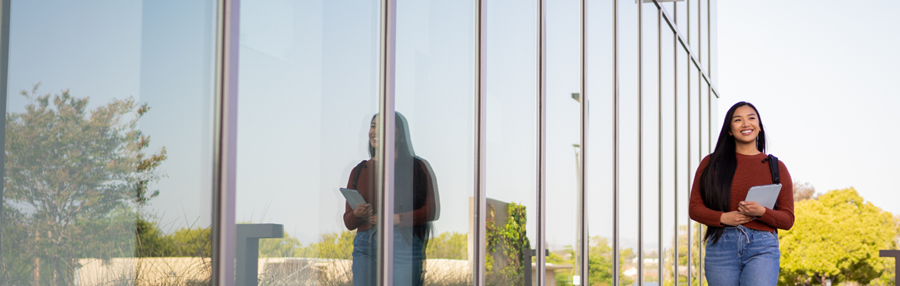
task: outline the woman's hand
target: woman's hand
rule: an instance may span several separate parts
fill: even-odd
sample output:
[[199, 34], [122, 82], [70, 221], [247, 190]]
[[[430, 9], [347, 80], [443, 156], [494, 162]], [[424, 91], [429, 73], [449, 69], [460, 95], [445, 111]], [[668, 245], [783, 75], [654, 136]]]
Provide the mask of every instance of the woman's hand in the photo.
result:
[[373, 215], [373, 209], [370, 204], [360, 204], [357, 208], [353, 210], [353, 214], [359, 219], [365, 219]]
[[723, 225], [734, 226], [741, 225], [748, 222], [752, 221], [753, 219], [752, 217], [742, 214], [737, 211], [734, 211], [725, 213], [720, 216], [720, 221]]
[[739, 203], [739, 207], [738, 211], [742, 214], [749, 216], [758, 217], [762, 216], [766, 212], [766, 208], [762, 206], [756, 202], [748, 201], [742, 201]]

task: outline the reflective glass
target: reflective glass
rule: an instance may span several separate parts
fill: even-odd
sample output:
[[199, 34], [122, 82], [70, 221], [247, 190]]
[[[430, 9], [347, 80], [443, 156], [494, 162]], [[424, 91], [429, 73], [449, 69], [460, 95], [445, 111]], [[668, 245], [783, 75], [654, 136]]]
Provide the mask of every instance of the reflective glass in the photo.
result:
[[688, 17], [688, 6], [687, 2], [691, 0], [684, 0], [682, 1], [676, 1], [674, 9], [670, 11], [670, 15], [673, 17], [680, 34], [684, 37], [687, 37], [688, 27], [687, 21]]
[[695, 57], [699, 56], [697, 55], [702, 49], [699, 44], [700, 38], [699, 21], [701, 17], [700, 12], [700, 7], [699, 3], [707, 0], [687, 0], [688, 5], [687, 6], [687, 15], [688, 19], [687, 23], [689, 26], [687, 30], [687, 36], [689, 40], [689, 44], [693, 53], [695, 53]]
[[614, 167], [613, 133], [614, 115], [613, 94], [613, 22], [613, 2], [599, 2], [588, 6], [588, 38], [589, 54], [587, 60], [588, 76], [587, 80], [588, 116], [588, 131], [586, 155], [587, 205], [592, 207], [587, 209], [588, 223], [589, 278], [588, 285], [612, 285], [612, 278], [615, 273], [612, 268], [613, 256], [612, 250], [613, 234], [613, 173]]
[[[373, 1], [364, 5], [350, 1], [309, 0], [305, 1], [243, 1], [241, 6], [239, 92], [241, 96], [238, 120], [236, 231], [238, 237], [236, 274], [239, 285], [276, 285], [295, 284], [322, 285], [346, 285], [354, 282], [374, 285], [377, 219], [372, 214], [378, 212], [375, 151], [378, 143], [378, 126], [373, 122], [378, 111], [379, 15], [378, 3]], [[349, 203], [339, 188], [354, 189], [369, 208]]]
[[646, 282], [659, 282], [659, 262], [660, 192], [661, 188], [660, 173], [660, 119], [659, 60], [659, 24], [658, 9], [654, 3], [644, 3], [642, 7], [642, 80], [642, 150], [641, 170], [642, 198], [642, 242], [643, 259], [642, 278]]
[[709, 72], [710, 43], [709, 42], [709, 11], [709, 0], [700, 0], [699, 3], [700, 10], [699, 17], [699, 45], [698, 49], [699, 59], [703, 64], [702, 66], [705, 71]]
[[580, 188], [580, 167], [578, 158], [580, 150], [580, 97], [581, 1], [576, 0], [547, 1], [547, 33], [549, 38], [547, 42], [547, 93], [546, 184], [547, 200], [546, 204], [547, 248], [550, 252], [546, 260], [548, 285], [571, 285], [573, 278], [580, 270], [579, 228], [580, 216], [579, 192]]
[[[706, 156], [701, 150], [703, 139], [701, 135], [703, 132], [701, 114], [704, 112], [701, 108], [701, 87], [700, 83], [702, 80], [696, 67], [693, 62], [689, 64], [690, 77], [689, 86], [689, 133], [690, 136], [689, 141], [689, 170], [688, 189], [692, 186], [696, 171], [702, 158]], [[700, 224], [689, 219], [690, 231], [689, 235], [691, 260], [690, 265], [691, 281], [692, 285], [697, 285], [701, 273], [700, 252]], [[688, 190], [688, 197], [691, 191]]]
[[676, 50], [676, 119], [677, 123], [676, 132], [676, 143], [677, 149], [676, 157], [677, 213], [677, 234], [676, 232], [678, 263], [677, 271], [678, 275], [678, 284], [687, 283], [689, 274], [688, 263], [688, 235], [689, 229], [688, 202], [691, 183], [695, 171], [690, 168], [689, 144], [691, 140], [688, 132], [690, 124], [689, 108], [690, 96], [688, 89], [689, 76], [688, 65], [689, 59], [682, 46], [678, 44]]
[[14, 0], [11, 6], [8, 87], [6, 93], [4, 161], [0, 250], [0, 283], [7, 285], [141, 285], [159, 283], [205, 285], [210, 283], [210, 238], [214, 143], [215, 1], [168, 2], [68, 1], [39, 2]]
[[661, 78], [661, 83], [660, 87], [662, 99], [662, 159], [662, 202], [661, 206], [662, 216], [662, 236], [663, 256], [660, 262], [663, 268], [661, 281], [661, 285], [674, 285], [676, 265], [675, 257], [676, 214], [676, 163], [675, 159], [676, 143], [675, 139], [677, 126], [675, 115], [676, 111], [675, 101], [675, 52], [678, 48], [673, 34], [666, 23], [661, 23], [661, 58], [660, 62]]
[[[717, 86], [718, 80], [717, 76], [718, 74], [718, 16], [717, 10], [718, 4], [718, 0], [710, 0], [710, 7], [709, 5], [710, 12], [710, 30], [709, 34], [710, 44], [710, 67], [707, 72], [711, 78], [713, 86]], [[714, 106], [713, 110], [717, 109]]]
[[619, 171], [619, 240], [620, 272], [623, 277], [621, 282], [630, 286], [640, 275], [638, 267], [639, 259], [638, 255], [639, 237], [639, 175], [639, 125], [639, 71], [638, 67], [639, 33], [638, 29], [639, 15], [638, 4], [634, 1], [618, 0], [618, 49], [619, 67], [618, 71], [619, 79], [619, 163], [617, 167]]
[[491, 285], [525, 285], [526, 272], [534, 273], [533, 259], [525, 258], [535, 247], [536, 235], [537, 145], [537, 20], [536, 1], [500, 0], [488, 2], [487, 15], [488, 40], [487, 62], [487, 151], [486, 189], [487, 207], [486, 284]]
[[393, 280], [396, 285], [449, 285], [470, 285], [472, 279], [474, 240], [474, 190], [475, 88], [475, 4], [462, 1], [425, 1], [399, 0], [397, 6], [396, 95], [395, 106], [399, 119], [405, 120], [404, 124], [398, 124], [398, 153], [395, 163], [395, 201]]

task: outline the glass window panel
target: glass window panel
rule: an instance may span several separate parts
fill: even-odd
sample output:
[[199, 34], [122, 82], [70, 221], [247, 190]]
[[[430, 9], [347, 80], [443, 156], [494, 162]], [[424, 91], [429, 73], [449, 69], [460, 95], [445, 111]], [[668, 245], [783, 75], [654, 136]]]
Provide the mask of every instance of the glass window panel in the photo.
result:
[[[239, 244], [238, 260], [236, 274], [240, 284], [257, 277], [260, 285], [277, 285], [286, 283], [313, 284], [348, 284], [354, 281], [374, 281], [376, 240], [374, 220], [363, 208], [356, 214], [338, 188], [356, 189], [376, 214], [381, 205], [374, 200], [378, 192], [375, 178], [377, 165], [372, 159], [377, 142], [373, 119], [378, 110], [379, 16], [377, 2], [361, 5], [338, 1], [311, 0], [298, 2], [280, 1], [270, 2], [244, 1], [241, 6], [239, 91], [241, 96], [238, 126], [236, 221]], [[258, 263], [257, 272], [245, 263]], [[257, 240], [258, 251], [251, 250]]]
[[700, 19], [699, 26], [699, 48], [698, 46], [699, 59], [703, 64], [703, 69], [707, 72], [709, 72], [709, 59], [710, 55], [709, 34], [709, 2], [712, 0], [699, 0], [700, 11], [699, 15]]
[[644, 3], [642, 11], [642, 100], [643, 123], [642, 132], [642, 181], [642, 242], [643, 260], [639, 262], [643, 265], [642, 277], [645, 282], [659, 282], [659, 247], [660, 181], [660, 135], [659, 114], [660, 110], [659, 69], [659, 24], [658, 9], [654, 3]]
[[398, 156], [395, 162], [395, 208], [394, 247], [393, 282], [398, 285], [412, 285], [433, 284], [466, 285], [471, 284], [473, 264], [471, 252], [474, 248], [474, 203], [474, 168], [476, 163], [474, 155], [475, 109], [474, 101], [475, 59], [475, 5], [461, 1], [422, 1], [402, 0], [397, 2], [396, 111], [404, 117], [407, 125], [398, 137]]
[[670, 13], [673, 13], [674, 11], [675, 3], [678, 1], [684, 1], [682, 0], [672, 0], [668, 1], [660, 1], [663, 7], [669, 14], [670, 15], [674, 15]]
[[579, 0], [562, 0], [547, 2], [547, 33], [552, 40], [547, 41], [547, 101], [546, 176], [547, 200], [546, 204], [547, 246], [550, 253], [546, 260], [548, 271], [547, 279], [555, 281], [546, 284], [567, 285], [573, 283], [573, 276], [579, 272], [581, 266], [578, 260], [580, 251], [577, 246], [580, 241], [578, 227], [580, 212], [579, 204], [580, 170], [578, 155], [580, 148], [580, 98], [577, 94], [580, 88], [581, 4]]
[[676, 47], [676, 113], [677, 127], [675, 131], [677, 139], [676, 143], [677, 149], [676, 158], [677, 210], [677, 234], [676, 232], [678, 263], [678, 284], [687, 283], [689, 274], [688, 263], [688, 224], [689, 220], [688, 211], [688, 203], [690, 187], [690, 181], [693, 177], [693, 171], [690, 167], [689, 146], [690, 139], [689, 128], [689, 110], [688, 106], [690, 99], [688, 91], [689, 75], [688, 64], [689, 58], [680, 44]]
[[680, 48], [675, 41], [675, 37], [666, 24], [662, 23], [660, 68], [662, 76], [661, 82], [662, 104], [662, 125], [663, 133], [662, 147], [663, 167], [661, 177], [663, 181], [662, 188], [663, 196], [661, 209], [663, 214], [662, 227], [662, 232], [663, 257], [661, 263], [663, 268], [661, 281], [660, 285], [674, 285], [676, 268], [677, 264], [675, 260], [675, 242], [677, 215], [675, 211], [676, 207], [676, 172], [675, 159], [676, 143], [675, 139], [677, 129], [675, 113], [676, 94], [675, 89], [675, 51]]
[[[689, 91], [689, 127], [690, 131], [689, 146], [689, 178], [687, 187], [690, 188], [693, 184], [695, 173], [702, 159], [707, 154], [703, 154], [701, 148], [703, 140], [701, 136], [702, 132], [702, 120], [701, 115], [703, 112], [701, 108], [700, 95], [701, 89], [699, 72], [694, 64], [690, 62], [689, 67], [690, 72]], [[692, 220], [688, 220], [690, 227], [689, 239], [690, 243], [690, 254], [691, 256], [690, 269], [692, 285], [698, 283], [701, 269], [700, 258], [700, 224]], [[690, 193], [690, 189], [688, 189], [688, 197]]]
[[172, 2], [71, 2], [43, 3], [15, 0], [11, 8], [5, 146], [2, 224], [0, 280], [9, 285], [66, 285], [145, 284], [164, 276], [174, 284], [210, 284], [210, 238], [214, 139], [215, 1]]
[[675, 3], [674, 11], [670, 10], [671, 14], [669, 15], [673, 16], [677, 27], [679, 31], [683, 37], [687, 37], [687, 31], [688, 23], [687, 25], [688, 15], [688, 7], [687, 0], [677, 1]]
[[[536, 233], [537, 132], [537, 58], [537, 5], [534, 0], [524, 4], [520, 1], [505, 0], [501, 1], [489, 1], [487, 11], [488, 30], [487, 73], [487, 148], [486, 192], [487, 200], [487, 237], [498, 239], [487, 245], [486, 282], [492, 285], [525, 285], [525, 268], [533, 269], [532, 262], [519, 260], [529, 249], [535, 249]], [[513, 250], [504, 253], [503, 249]]]
[[600, 3], [588, 5], [588, 39], [589, 53], [587, 61], [588, 74], [587, 85], [589, 118], [586, 157], [587, 194], [588, 205], [592, 207], [587, 210], [589, 243], [589, 285], [612, 285], [613, 270], [612, 266], [613, 254], [612, 250], [613, 234], [613, 172], [614, 168], [613, 147], [613, 107], [613, 24], [611, 20], [613, 16], [613, 3]]
[[692, 53], [695, 53], [694, 57], [697, 57], [696, 53], [701, 50], [699, 43], [700, 36], [699, 23], [699, 19], [701, 18], [699, 5], [700, 1], [706, 1], [704, 0], [687, 0], [687, 14], [689, 29], [687, 29], [687, 36], [689, 40], [689, 44], [691, 48]]
[[713, 86], [717, 86], [718, 80], [717, 76], [718, 72], [718, 24], [718, 15], [717, 10], [718, 4], [718, 0], [710, 0], [710, 32], [709, 36], [710, 42], [710, 67], [708, 72], [712, 79]]
[[639, 275], [638, 268], [638, 245], [639, 215], [638, 208], [640, 203], [638, 195], [639, 182], [638, 171], [638, 137], [639, 131], [638, 120], [639, 72], [638, 67], [639, 33], [638, 29], [639, 17], [638, 4], [634, 1], [618, 0], [618, 10], [619, 96], [619, 157], [619, 212], [619, 255], [622, 262], [619, 269], [622, 277], [621, 283], [629, 285], [636, 281]]

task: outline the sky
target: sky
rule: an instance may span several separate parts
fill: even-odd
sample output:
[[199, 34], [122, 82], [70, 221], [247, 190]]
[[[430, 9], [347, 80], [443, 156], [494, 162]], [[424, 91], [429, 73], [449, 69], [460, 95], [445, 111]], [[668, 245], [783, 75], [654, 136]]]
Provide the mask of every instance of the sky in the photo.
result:
[[[756, 104], [766, 125], [770, 152], [785, 161], [795, 181], [811, 183], [819, 192], [853, 186], [865, 198], [884, 209], [900, 215], [900, 196], [894, 183], [900, 152], [892, 146], [900, 136], [887, 130], [900, 97], [893, 84], [900, 75], [900, 35], [889, 20], [900, 4], [886, 0], [868, 5], [850, 5], [835, 1], [768, 2], [718, 1], [718, 67], [712, 71], [720, 96], [716, 113], [721, 117], [732, 103], [743, 100]], [[317, 241], [321, 234], [342, 231], [343, 199], [336, 190], [346, 185], [352, 167], [369, 157], [365, 148], [369, 121], [378, 108], [378, 7], [371, 1], [293, 1], [244, 1], [242, 7], [239, 81], [237, 222], [283, 223], [287, 232], [305, 244]], [[146, 2], [141, 5], [102, 1], [89, 5], [13, 2], [8, 111], [22, 111], [25, 101], [15, 93], [42, 82], [41, 93], [70, 90], [75, 97], [90, 96], [92, 108], [130, 95], [154, 108], [140, 121], [141, 129], [151, 137], [151, 151], [166, 146], [170, 158], [160, 167], [166, 176], [154, 186], [161, 191], [148, 208], [168, 231], [181, 227], [210, 225], [214, 32], [212, 2]], [[460, 1], [398, 1], [396, 109], [407, 117], [416, 154], [430, 162], [438, 179], [442, 210], [436, 232], [469, 232], [469, 198], [474, 186], [474, 55], [474, 7]], [[487, 197], [525, 205], [528, 211], [528, 234], [534, 242], [536, 170], [536, 19], [536, 7], [513, 0], [488, 1], [487, 86]], [[563, 0], [548, 2], [547, 43], [547, 138], [548, 242], [553, 250], [576, 242], [577, 170], [573, 144], [579, 143], [578, 104], [570, 95], [579, 90], [579, 1]], [[611, 236], [612, 155], [612, 116], [611, 5], [589, 5], [588, 103], [589, 107], [588, 196], [590, 235]], [[637, 99], [637, 65], [620, 64], [622, 242], [629, 248], [637, 238]], [[620, 25], [620, 62], [637, 62], [636, 25]], [[644, 149], [648, 158], [655, 155], [655, 115], [649, 111], [645, 118]], [[621, 0], [621, 23], [637, 23], [634, 1]], [[652, 10], [645, 9], [644, 32], [653, 35]], [[645, 223], [651, 226], [658, 216], [655, 208], [645, 208]], [[645, 77], [643, 89], [655, 90], [653, 76]], [[650, 188], [659, 183], [650, 174], [642, 187]], [[664, 186], [675, 179], [670, 170], [664, 169]], [[645, 100], [644, 111], [656, 110], [655, 100]], [[678, 221], [687, 221], [685, 206], [679, 206]], [[644, 161], [645, 170], [656, 170], [655, 161]], [[655, 204], [655, 196], [644, 196], [645, 204]], [[656, 67], [651, 64], [643, 66], [647, 76]], [[647, 228], [644, 236], [655, 237], [655, 229]], [[664, 128], [664, 139], [677, 131]], [[663, 77], [673, 69], [665, 62]], [[678, 173], [679, 181], [691, 174]]]
[[896, 163], [900, 158], [896, 142], [900, 141], [900, 133], [891, 131], [900, 103], [900, 92], [896, 85], [900, 70], [900, 34], [892, 20], [900, 7], [900, 1], [867, 1], [850, 5], [844, 1], [765, 1], [719, 1], [719, 39], [719, 116], [723, 116], [731, 105], [739, 101], [749, 101], [758, 108], [767, 132], [768, 152], [777, 156], [786, 164], [795, 182], [809, 182], [819, 193], [853, 186], [866, 200], [887, 211], [900, 215], [900, 187], [896, 179], [900, 169]]

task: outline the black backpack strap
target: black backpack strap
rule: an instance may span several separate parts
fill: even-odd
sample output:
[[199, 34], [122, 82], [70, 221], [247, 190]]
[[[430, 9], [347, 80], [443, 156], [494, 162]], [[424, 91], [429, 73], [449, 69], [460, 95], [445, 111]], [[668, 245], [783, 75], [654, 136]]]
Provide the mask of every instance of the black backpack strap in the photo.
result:
[[363, 168], [366, 168], [366, 160], [362, 160], [356, 167], [354, 167], [353, 171], [352, 189], [357, 190], [358, 190], [357, 186], [358, 180], [362, 171]]
[[770, 171], [772, 175], [772, 178], [773, 184], [779, 184], [780, 182], [779, 169], [778, 162], [778, 158], [771, 154], [769, 154], [765, 160], [762, 161], [764, 162], [768, 161], [769, 163]]

